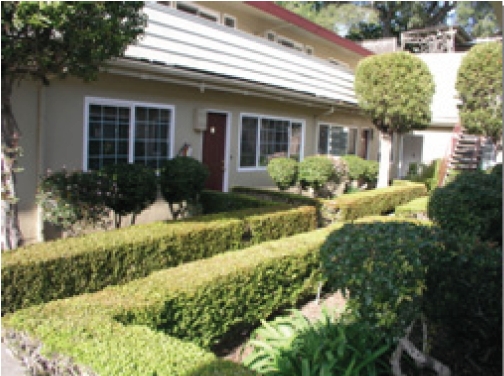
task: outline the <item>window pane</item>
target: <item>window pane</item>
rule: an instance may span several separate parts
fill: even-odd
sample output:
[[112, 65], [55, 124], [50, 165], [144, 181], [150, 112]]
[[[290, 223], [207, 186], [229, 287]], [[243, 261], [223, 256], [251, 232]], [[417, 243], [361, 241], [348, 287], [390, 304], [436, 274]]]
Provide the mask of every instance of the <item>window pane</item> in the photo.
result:
[[243, 117], [242, 122], [240, 144], [240, 167], [256, 167], [257, 147], [258, 119], [254, 117]]
[[259, 166], [266, 166], [271, 158], [281, 156], [287, 157], [288, 153], [289, 127], [289, 121], [282, 120], [262, 119], [261, 124], [261, 134], [260, 155]]
[[135, 142], [134, 163], [144, 164], [158, 169], [164, 161], [169, 158], [169, 145], [170, 141], [169, 136], [171, 123], [171, 110], [152, 107], [147, 107], [137, 106], [135, 109]]
[[328, 154], [329, 152], [328, 148], [329, 138], [329, 126], [327, 125], [320, 125], [319, 132], [318, 153], [319, 154]]
[[98, 169], [107, 164], [116, 163], [119, 161], [123, 161], [127, 162], [129, 149], [128, 147], [129, 131], [130, 107], [109, 106], [93, 104], [89, 106], [88, 131], [88, 169]]
[[332, 126], [329, 132], [329, 152], [328, 154], [336, 156], [342, 156], [346, 154], [347, 150], [347, 144], [348, 134], [346, 130], [342, 127]]

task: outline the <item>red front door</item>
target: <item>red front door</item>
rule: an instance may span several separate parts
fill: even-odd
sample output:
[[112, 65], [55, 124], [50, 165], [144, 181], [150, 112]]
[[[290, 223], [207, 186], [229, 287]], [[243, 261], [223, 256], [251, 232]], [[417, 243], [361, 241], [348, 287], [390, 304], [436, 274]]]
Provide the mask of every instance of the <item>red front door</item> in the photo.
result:
[[207, 128], [203, 135], [203, 163], [209, 168], [210, 174], [206, 182], [205, 187], [212, 190], [222, 191], [224, 183], [225, 163], [226, 128], [227, 118], [227, 114], [215, 113], [207, 113]]

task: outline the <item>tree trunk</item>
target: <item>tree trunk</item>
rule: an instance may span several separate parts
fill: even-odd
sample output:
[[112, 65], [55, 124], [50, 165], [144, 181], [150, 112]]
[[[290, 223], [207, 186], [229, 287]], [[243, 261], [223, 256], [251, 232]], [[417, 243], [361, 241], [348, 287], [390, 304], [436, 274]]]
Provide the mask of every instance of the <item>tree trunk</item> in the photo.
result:
[[1, 99], [2, 107], [1, 113], [2, 119], [2, 143], [1, 147], [2, 191], [1, 217], [2, 221], [1, 226], [1, 251], [14, 249], [21, 245], [23, 241], [22, 235], [19, 227], [15, 180], [15, 169], [19, 151], [18, 141], [19, 137], [19, 130], [12, 111], [11, 100], [12, 90], [14, 79], [9, 77], [2, 77], [2, 95]]
[[379, 134], [380, 152], [379, 171], [377, 184], [377, 188], [383, 188], [388, 186], [389, 176], [390, 163], [391, 149], [391, 135], [387, 133], [381, 132]]

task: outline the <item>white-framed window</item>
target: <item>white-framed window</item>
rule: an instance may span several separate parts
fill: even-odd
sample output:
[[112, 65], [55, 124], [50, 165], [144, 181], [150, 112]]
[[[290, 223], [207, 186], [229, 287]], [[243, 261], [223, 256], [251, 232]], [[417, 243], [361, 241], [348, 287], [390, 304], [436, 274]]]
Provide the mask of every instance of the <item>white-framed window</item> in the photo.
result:
[[223, 25], [228, 26], [226, 27], [236, 28], [236, 18], [230, 15], [226, 14], [224, 14], [222, 18], [222, 21]]
[[239, 149], [240, 147], [239, 168], [244, 169], [250, 169], [265, 168], [271, 158], [281, 156], [293, 158], [299, 161], [302, 159], [304, 124], [304, 120], [266, 116], [268, 115], [242, 114], [241, 116]]
[[147, 165], [157, 169], [166, 160], [173, 156], [174, 106], [168, 105], [126, 101], [98, 98], [92, 98], [88, 97], [85, 101], [85, 121], [84, 170], [95, 170], [109, 164], [126, 163], [134, 163]]
[[358, 150], [358, 129], [334, 124], [319, 124], [318, 139], [318, 154], [338, 156], [349, 155], [347, 154], [356, 155]]

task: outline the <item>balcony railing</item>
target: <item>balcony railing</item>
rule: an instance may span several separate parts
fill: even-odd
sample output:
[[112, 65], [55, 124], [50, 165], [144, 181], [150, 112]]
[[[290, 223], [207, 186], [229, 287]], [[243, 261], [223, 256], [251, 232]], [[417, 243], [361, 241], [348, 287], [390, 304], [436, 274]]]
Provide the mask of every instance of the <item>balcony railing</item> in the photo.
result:
[[308, 94], [318, 97], [355, 104], [356, 102], [353, 87], [354, 74], [324, 60], [266, 40], [260, 37], [197, 17], [156, 3], [147, 3], [144, 10], [148, 17], [148, 25], [142, 39], [136, 45], [128, 46], [125, 56], [160, 63], [173, 67], [189, 69], [216, 75], [234, 78]]

